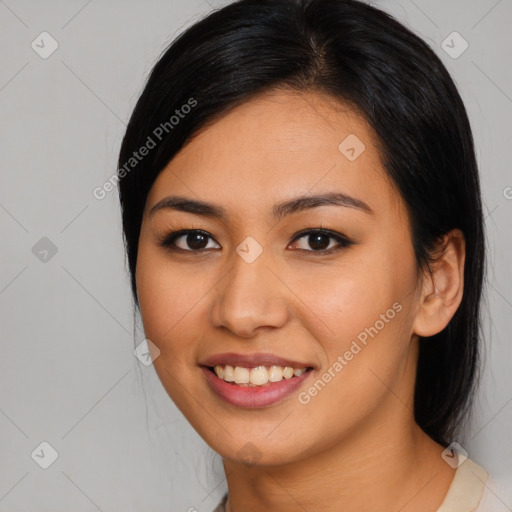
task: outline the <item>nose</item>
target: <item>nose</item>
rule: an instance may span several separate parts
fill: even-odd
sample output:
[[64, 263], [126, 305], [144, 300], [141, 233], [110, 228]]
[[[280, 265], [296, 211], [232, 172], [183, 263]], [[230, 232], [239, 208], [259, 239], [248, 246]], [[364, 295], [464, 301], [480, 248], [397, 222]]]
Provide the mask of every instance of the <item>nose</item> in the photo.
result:
[[265, 252], [250, 264], [236, 253], [233, 256], [231, 269], [224, 279], [215, 287], [214, 298], [210, 314], [212, 324], [216, 327], [226, 328], [238, 337], [245, 338], [252, 338], [262, 329], [269, 329], [282, 327], [287, 322], [289, 315], [286, 286], [276, 277], [276, 273], [267, 266], [269, 262]]

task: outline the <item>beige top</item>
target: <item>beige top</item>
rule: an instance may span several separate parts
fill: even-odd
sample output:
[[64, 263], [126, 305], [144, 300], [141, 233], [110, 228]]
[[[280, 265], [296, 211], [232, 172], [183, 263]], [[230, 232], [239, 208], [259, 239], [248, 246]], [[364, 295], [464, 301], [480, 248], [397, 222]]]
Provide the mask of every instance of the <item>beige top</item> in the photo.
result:
[[[456, 469], [454, 477], [447, 494], [441, 505], [436, 512], [488, 512], [478, 507], [482, 497], [488, 475], [484, 469], [469, 459], [467, 459]], [[213, 512], [226, 512], [225, 505], [228, 497], [226, 493], [219, 504]]]

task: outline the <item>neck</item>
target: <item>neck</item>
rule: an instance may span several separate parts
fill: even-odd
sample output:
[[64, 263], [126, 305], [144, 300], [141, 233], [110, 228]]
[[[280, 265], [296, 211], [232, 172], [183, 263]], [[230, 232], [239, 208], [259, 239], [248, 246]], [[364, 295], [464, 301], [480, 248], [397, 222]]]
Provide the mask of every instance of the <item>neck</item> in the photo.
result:
[[339, 443], [311, 456], [306, 456], [292, 463], [275, 466], [250, 466], [225, 458], [224, 463], [229, 493], [227, 512], [274, 510], [289, 512], [300, 510], [311, 510], [355, 512], [366, 511], [399, 510], [403, 512], [419, 512], [437, 510], [447, 493], [455, 472], [441, 457], [443, 447], [431, 440], [414, 422], [411, 409], [395, 399], [389, 404], [384, 404], [371, 420], [356, 429]]

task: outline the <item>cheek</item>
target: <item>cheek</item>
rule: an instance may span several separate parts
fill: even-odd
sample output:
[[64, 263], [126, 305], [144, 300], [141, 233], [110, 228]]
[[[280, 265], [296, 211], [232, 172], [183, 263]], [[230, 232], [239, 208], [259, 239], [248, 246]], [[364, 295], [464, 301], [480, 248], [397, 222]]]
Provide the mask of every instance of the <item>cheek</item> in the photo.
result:
[[197, 359], [195, 349], [194, 337], [201, 322], [197, 322], [197, 314], [201, 305], [201, 298], [205, 296], [207, 289], [203, 279], [196, 279], [192, 276], [183, 272], [156, 249], [141, 245], [139, 249], [136, 275], [140, 309], [145, 334], [160, 350], [159, 356], [153, 361], [154, 368], [164, 388], [169, 396], [191, 423], [195, 424], [194, 415], [201, 412], [194, 412], [194, 401], [190, 401], [190, 396], [198, 396], [197, 391], [193, 388], [197, 385], [199, 368], [196, 368]]
[[191, 346], [182, 335], [194, 313], [194, 309], [199, 306], [201, 299], [207, 293], [207, 287], [203, 280], [197, 279], [181, 271], [178, 266], [171, 264], [170, 260], [159, 250], [140, 243], [136, 272], [137, 288], [141, 315], [146, 336], [158, 346], [164, 359], [168, 359], [176, 364], [187, 356], [186, 346]]
[[[399, 266], [391, 264], [379, 250], [377, 255], [358, 253], [346, 258], [338, 265], [311, 266], [307, 269], [291, 268], [283, 278], [297, 296], [296, 304], [301, 321], [309, 318], [310, 322], [306, 327], [317, 334], [325, 350], [332, 356], [350, 345], [350, 342], [361, 334], [360, 339], [364, 341], [365, 331], [376, 324], [379, 331], [390, 330], [388, 325], [399, 323], [405, 315], [396, 315], [396, 308], [405, 309], [405, 302], [410, 292], [414, 275], [412, 266], [405, 261]], [[398, 302], [403, 308], [392, 305]]]
[[[386, 390], [384, 383], [393, 381], [407, 359], [410, 340], [412, 290], [415, 282], [415, 262], [411, 255], [404, 254], [399, 266], [395, 262], [395, 251], [380, 250], [359, 255], [336, 269], [321, 267], [309, 273], [308, 277], [297, 278], [305, 273], [291, 272], [289, 278], [294, 274], [294, 290], [309, 308], [302, 307], [301, 321], [320, 344], [323, 352], [323, 363], [319, 376], [327, 385], [318, 384], [317, 388], [321, 389], [322, 398], [316, 399], [318, 407], [340, 407], [340, 413], [347, 408], [358, 410], [375, 405]], [[311, 390], [313, 395], [320, 395], [319, 391]], [[321, 325], [317, 318], [323, 319]], [[310, 397], [304, 396], [304, 402]]]

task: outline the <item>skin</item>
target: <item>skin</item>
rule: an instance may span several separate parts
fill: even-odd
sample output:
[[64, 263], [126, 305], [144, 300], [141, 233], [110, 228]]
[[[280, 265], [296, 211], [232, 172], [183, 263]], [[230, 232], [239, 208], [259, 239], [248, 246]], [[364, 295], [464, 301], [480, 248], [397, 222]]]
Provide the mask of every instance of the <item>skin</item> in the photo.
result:
[[[416, 424], [413, 417], [413, 395], [419, 336], [431, 336], [445, 327], [457, 309], [463, 293], [464, 238], [457, 230], [443, 238], [431, 274], [419, 270], [413, 253], [409, 219], [404, 202], [384, 172], [371, 127], [358, 114], [339, 101], [316, 92], [300, 93], [278, 89], [257, 96], [198, 132], [158, 176], [147, 198], [140, 237], [136, 275], [141, 314], [146, 335], [161, 350], [153, 365], [165, 389], [193, 427], [223, 459], [229, 490], [228, 510], [250, 512], [259, 510], [299, 511], [434, 511], [441, 505], [455, 472], [440, 456], [444, 448], [431, 440]], [[208, 386], [198, 362], [212, 355], [225, 352], [252, 353], [267, 352], [314, 365], [316, 369], [300, 389], [273, 406], [245, 410], [223, 402]], [[308, 404], [300, 403], [297, 396], [329, 369], [364, 329], [374, 325], [397, 302], [403, 307]], [[273, 204], [303, 195], [315, 195], [337, 190], [367, 203], [373, 212], [327, 204], [274, 219], [271, 214]], [[225, 207], [227, 216], [222, 220], [164, 208], [150, 216], [151, 208], [168, 195], [180, 195]], [[293, 242], [294, 235], [303, 229], [324, 227], [346, 236], [355, 243], [328, 254], [319, 254], [305, 236]], [[202, 254], [192, 252], [185, 235], [175, 242], [182, 250], [172, 251], [159, 245], [159, 239], [177, 229], [202, 229], [212, 236]], [[249, 235], [264, 249], [253, 263], [246, 263], [234, 249]], [[337, 147], [351, 133], [365, 143], [365, 150], [352, 162]], [[242, 455], [250, 450], [255, 462], [247, 465]], [[335, 239], [326, 238], [330, 248], [340, 246]]]

